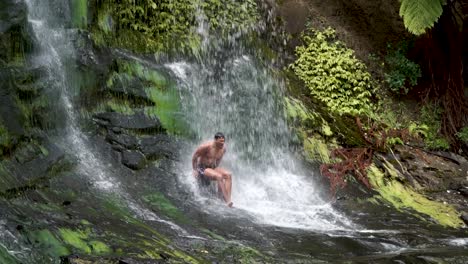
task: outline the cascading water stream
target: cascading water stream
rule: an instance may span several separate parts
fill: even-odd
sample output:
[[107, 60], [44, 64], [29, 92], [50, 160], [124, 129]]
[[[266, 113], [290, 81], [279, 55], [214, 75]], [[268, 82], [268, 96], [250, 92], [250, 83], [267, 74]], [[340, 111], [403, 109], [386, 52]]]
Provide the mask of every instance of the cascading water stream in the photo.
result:
[[[76, 157], [78, 161], [78, 174], [88, 178], [96, 188], [110, 194], [117, 194], [137, 216], [145, 220], [163, 222], [182, 235], [187, 236], [187, 232], [176, 224], [160, 218], [153, 212], [141, 206], [126, 193], [122, 189], [118, 180], [108, 173], [111, 165], [103, 164], [103, 160], [95, 154], [97, 150], [92, 148], [87, 137], [79, 128], [79, 117], [72, 102], [73, 96], [79, 92], [79, 85], [69, 80], [69, 75], [75, 74], [73, 69], [66, 64], [74, 65], [75, 57], [72, 40], [77, 34], [76, 29], [65, 27], [70, 20], [68, 16], [70, 13], [68, 1], [50, 1], [26, 0], [28, 7], [28, 17], [41, 49], [33, 62], [37, 66], [41, 66], [47, 68], [47, 83], [51, 94], [58, 95], [58, 102], [54, 107], [58, 110], [57, 113], [64, 113], [60, 118], [64, 120], [63, 133], [58, 133], [54, 140], [70, 155]], [[57, 9], [57, 13], [52, 12]]]
[[[352, 223], [332, 208], [330, 204], [321, 199], [311, 177], [311, 172], [306, 172], [288, 150], [288, 140], [290, 136], [281, 105], [283, 84], [279, 78], [275, 78], [275, 74], [271, 67], [263, 65], [240, 44], [232, 39], [225, 43], [211, 39], [211, 45], [203, 45], [202, 59], [198, 63], [178, 62], [166, 64], [180, 82], [183, 111], [192, 128], [199, 140], [211, 140], [216, 132], [223, 132], [227, 138], [228, 151], [221, 165], [233, 172], [233, 200], [236, 208], [247, 211], [262, 223], [287, 227], [320, 230], [344, 230], [354, 229]], [[206, 200], [199, 192], [191, 173], [187, 172], [182, 175], [182, 181], [188, 184], [200, 200]], [[182, 166], [190, 168], [191, 154], [199, 142], [195, 142], [191, 149], [187, 151], [187, 158]], [[215, 212], [219, 211], [219, 204], [217, 209], [211, 208]], [[207, 36], [206, 31], [201, 36]], [[205, 27], [200, 29], [209, 30]]]

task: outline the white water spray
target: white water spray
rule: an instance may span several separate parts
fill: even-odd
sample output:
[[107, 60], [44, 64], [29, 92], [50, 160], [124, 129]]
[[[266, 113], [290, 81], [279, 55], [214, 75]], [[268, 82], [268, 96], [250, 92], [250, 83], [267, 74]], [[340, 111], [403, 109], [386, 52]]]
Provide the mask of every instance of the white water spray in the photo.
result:
[[168, 225], [181, 235], [188, 236], [187, 232], [176, 224], [159, 218], [154, 212], [142, 207], [121, 189], [120, 184], [117, 179], [108, 173], [111, 169], [111, 164], [102, 164], [102, 159], [96, 155], [97, 151], [91, 146], [87, 137], [78, 127], [79, 118], [72, 102], [73, 95], [79, 91], [78, 85], [68, 80], [69, 74], [73, 74], [73, 70], [67, 71], [66, 63], [70, 60], [73, 64], [76, 57], [70, 36], [76, 35], [76, 29], [66, 29], [65, 24], [68, 19], [56, 14], [51, 14], [51, 10], [58, 10], [64, 14], [70, 14], [68, 1], [59, 2], [49, 1], [27, 0], [28, 10], [28, 19], [33, 27], [33, 31], [41, 47], [41, 51], [35, 58], [34, 65], [44, 67], [47, 71], [47, 83], [50, 88], [59, 91], [59, 102], [56, 107], [64, 112], [65, 126], [64, 137], [56, 137], [58, 142], [68, 154], [76, 157], [78, 161], [78, 173], [90, 180], [94, 187], [109, 194], [117, 194], [138, 217], [145, 220], [161, 222]]
[[[288, 130], [278, 101], [282, 94], [282, 82], [274, 77], [273, 72], [258, 64], [249, 55], [241, 55], [222, 61], [213, 61], [200, 64], [191, 64], [184, 62], [171, 63], [166, 65], [178, 78], [184, 112], [200, 140], [210, 140], [218, 130], [226, 134], [228, 151], [222, 162], [221, 166], [233, 171], [233, 200], [237, 208], [246, 211], [261, 223], [285, 227], [318, 230], [353, 230], [353, 224], [345, 217], [334, 210], [329, 203], [320, 198], [311, 177], [313, 172], [305, 172], [288, 150]], [[186, 171], [182, 176], [182, 181], [187, 183], [206, 208], [214, 213], [219, 213], [219, 204], [211, 206], [206, 202], [210, 199], [199, 194], [197, 186], [190, 172]], [[195, 142], [192, 149], [188, 150], [184, 166], [190, 170], [191, 153], [199, 142]]]

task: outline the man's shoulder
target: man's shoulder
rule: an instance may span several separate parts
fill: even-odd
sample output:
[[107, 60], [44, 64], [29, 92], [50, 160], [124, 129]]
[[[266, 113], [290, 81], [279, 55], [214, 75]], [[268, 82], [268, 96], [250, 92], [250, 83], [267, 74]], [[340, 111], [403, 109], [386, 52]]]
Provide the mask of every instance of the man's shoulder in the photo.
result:
[[209, 142], [205, 142], [201, 144], [198, 148], [201, 150], [205, 149], [209, 149], [212, 145], [212, 141], [207, 141]]

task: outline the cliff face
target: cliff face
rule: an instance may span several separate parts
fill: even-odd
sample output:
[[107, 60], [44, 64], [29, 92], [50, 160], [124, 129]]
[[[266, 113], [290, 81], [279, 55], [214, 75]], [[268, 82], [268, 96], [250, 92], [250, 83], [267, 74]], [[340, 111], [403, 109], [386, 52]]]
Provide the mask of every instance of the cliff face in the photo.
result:
[[394, 43], [409, 35], [404, 28], [402, 19], [398, 15], [399, 9], [399, 5], [398, 1], [391, 1], [379, 0], [375, 1], [357, 0], [346, 1], [340, 0], [321, 1], [319, 0], [284, 0], [279, 6], [278, 13], [285, 22], [285, 29], [292, 35], [293, 39], [289, 44], [292, 48], [298, 44], [298, 38], [301, 32], [308, 26], [320, 29], [327, 27], [331, 27], [336, 29], [339, 39], [345, 42], [347, 46], [355, 50], [359, 58], [366, 59], [369, 54], [376, 54], [385, 52], [388, 43]]

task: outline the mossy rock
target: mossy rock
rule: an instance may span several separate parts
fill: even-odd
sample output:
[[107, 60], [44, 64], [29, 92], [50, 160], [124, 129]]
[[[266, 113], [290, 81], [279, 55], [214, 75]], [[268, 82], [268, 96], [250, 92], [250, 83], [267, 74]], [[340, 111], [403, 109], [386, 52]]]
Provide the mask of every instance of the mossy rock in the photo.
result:
[[0, 246], [0, 263], [5, 264], [15, 264], [20, 263], [15, 257], [8, 252], [8, 250], [1, 245]]
[[440, 225], [449, 227], [458, 228], [462, 227], [464, 224], [460, 217], [460, 213], [455, 210], [452, 206], [440, 202], [429, 200], [423, 195], [418, 193], [408, 186], [400, 182], [399, 178], [404, 177], [399, 175], [399, 172], [390, 163], [386, 162], [383, 165], [384, 172], [374, 165], [370, 166], [367, 173], [369, 181], [379, 194], [379, 199], [387, 202], [391, 204], [398, 210], [413, 210], [423, 215], [427, 215], [436, 221]]

